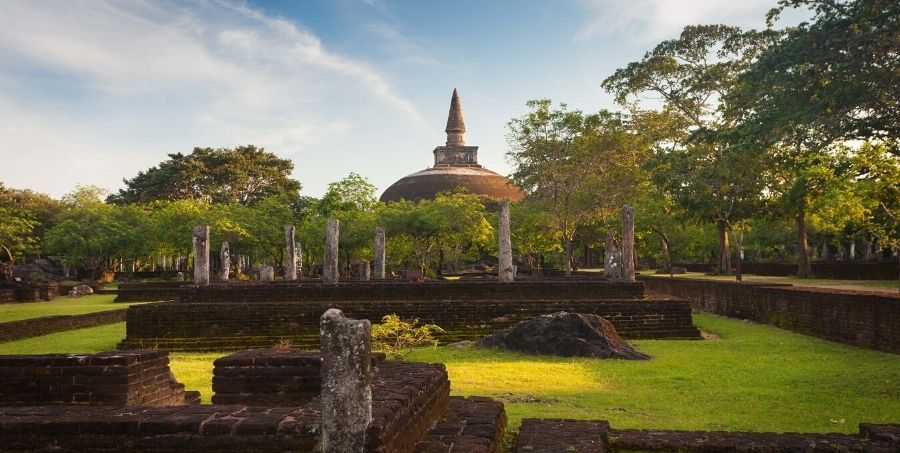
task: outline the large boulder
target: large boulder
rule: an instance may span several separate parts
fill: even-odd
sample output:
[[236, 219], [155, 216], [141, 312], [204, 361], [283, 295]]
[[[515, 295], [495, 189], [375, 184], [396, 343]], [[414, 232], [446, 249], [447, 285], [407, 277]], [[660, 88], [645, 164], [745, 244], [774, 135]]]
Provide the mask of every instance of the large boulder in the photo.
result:
[[492, 347], [532, 354], [541, 354], [571, 357], [614, 358], [632, 360], [649, 360], [649, 356], [636, 351], [618, 335], [613, 325], [602, 317], [596, 315], [559, 312], [521, 322], [510, 328], [496, 332], [487, 336], [476, 343], [475, 347]]
[[89, 295], [94, 293], [93, 288], [89, 285], [85, 284], [81, 284], [74, 287], [73, 289], [77, 294], [78, 296], [82, 296]]

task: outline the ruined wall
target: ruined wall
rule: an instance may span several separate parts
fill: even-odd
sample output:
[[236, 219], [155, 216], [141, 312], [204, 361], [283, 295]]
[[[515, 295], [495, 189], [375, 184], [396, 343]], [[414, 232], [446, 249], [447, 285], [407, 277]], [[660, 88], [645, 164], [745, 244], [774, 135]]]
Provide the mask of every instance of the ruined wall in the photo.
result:
[[[897, 261], [874, 262], [826, 261], [828, 262], [815, 262], [811, 263], [813, 274], [818, 278], [858, 280], [894, 280], [898, 278], [898, 265]], [[742, 262], [742, 273], [769, 276], [795, 276], [797, 272], [797, 263], [764, 263]], [[707, 272], [712, 268], [716, 267], [715, 264], [703, 263], [689, 263], [685, 264], [675, 264], [675, 266], [684, 267], [691, 272]]]
[[193, 303], [173, 302], [130, 306], [127, 315], [126, 339], [120, 344], [120, 348], [159, 347], [177, 350], [242, 349], [253, 347], [270, 347], [285, 340], [297, 347], [318, 346], [318, 318], [328, 308], [339, 308], [349, 317], [379, 322], [386, 314], [397, 314], [404, 318], [419, 318], [421, 322], [437, 324], [447, 331], [438, 338], [443, 342], [477, 339], [495, 330], [508, 327], [520, 321], [560, 311], [596, 314], [607, 318], [625, 339], [652, 338], [700, 338], [698, 330], [692, 324], [690, 305], [686, 300], [671, 299], [631, 300], [544, 300], [522, 301], [494, 300], [439, 301], [365, 301], [321, 302], [273, 302]]
[[[211, 405], [163, 408], [140, 407], [95, 408], [71, 406], [17, 408], [0, 406], [0, 449], [36, 451], [78, 451], [82, 450], [101, 451], [141, 450], [146, 451], [289, 451], [314, 452], [320, 437], [321, 402], [317, 397], [302, 406], [265, 408], [258, 405]], [[434, 423], [441, 418], [449, 398], [449, 381], [443, 365], [391, 361], [379, 364], [373, 371], [372, 400], [372, 421], [366, 432], [366, 452], [410, 452], [423, 440]], [[271, 360], [261, 368], [281, 366]], [[502, 429], [492, 443], [499, 445]], [[466, 425], [466, 418], [461, 418], [462, 425]], [[498, 432], [492, 425], [490, 432]]]
[[859, 435], [807, 433], [723, 432], [611, 429], [608, 421], [596, 420], [530, 419], [523, 420], [514, 452], [537, 452], [596, 451], [637, 452], [656, 451], [679, 452], [726, 452], [743, 451], [766, 452], [795, 452], [810, 451], [833, 452], [896, 452], [900, 446], [900, 425], [860, 424]]
[[747, 319], [780, 327], [785, 329], [834, 341], [900, 354], [900, 297], [894, 294], [884, 294], [821, 289], [797, 288], [787, 285], [775, 285], [755, 283], [742, 283], [680, 278], [646, 277], [644, 281], [648, 289], [689, 300], [694, 308], [738, 319]]
[[6, 341], [43, 335], [51, 333], [120, 322], [126, 321], [126, 309], [121, 309], [78, 315], [65, 315], [45, 317], [0, 323], [0, 341]]
[[170, 370], [167, 351], [116, 351], [94, 354], [65, 354], [0, 356], [0, 406], [56, 405], [69, 404], [92, 405], [124, 405], [169, 406], [199, 403], [199, 394], [195, 392], [184, 392], [184, 385], [176, 382]]
[[556, 279], [552, 280], [532, 280], [502, 283], [496, 281], [414, 282], [391, 281], [343, 282], [337, 285], [325, 285], [318, 283], [279, 282], [275, 283], [241, 282], [222, 284], [214, 284], [208, 287], [198, 288], [178, 283], [121, 285], [116, 302], [133, 301], [145, 301], [178, 300], [190, 302], [306, 301], [422, 300], [577, 300], [610, 298], [625, 299], [637, 299], [643, 295], [643, 284], [639, 282], [613, 282], [601, 279]]

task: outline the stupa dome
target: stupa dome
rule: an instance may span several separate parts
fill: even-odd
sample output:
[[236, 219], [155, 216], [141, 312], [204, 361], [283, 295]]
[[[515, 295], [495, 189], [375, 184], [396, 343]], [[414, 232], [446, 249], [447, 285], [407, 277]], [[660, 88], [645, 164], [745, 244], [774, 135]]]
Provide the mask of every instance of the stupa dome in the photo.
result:
[[434, 166], [430, 168], [405, 176], [386, 189], [379, 199], [384, 202], [404, 199], [413, 201], [421, 199], [433, 199], [438, 193], [464, 188], [471, 193], [485, 196], [492, 199], [505, 199], [515, 201], [523, 199], [524, 195], [521, 189], [504, 176], [484, 168], [477, 163], [478, 146], [466, 146], [464, 136], [466, 130], [458, 92], [454, 89], [446, 128], [447, 138], [446, 145], [434, 149]]

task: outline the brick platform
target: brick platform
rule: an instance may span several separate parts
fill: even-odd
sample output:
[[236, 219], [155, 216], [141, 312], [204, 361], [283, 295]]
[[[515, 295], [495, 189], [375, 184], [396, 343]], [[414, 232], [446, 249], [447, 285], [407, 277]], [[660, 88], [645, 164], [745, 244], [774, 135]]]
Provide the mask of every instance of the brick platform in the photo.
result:
[[184, 385], [177, 382], [170, 371], [167, 351], [122, 351], [80, 355], [71, 354], [0, 356], [0, 406], [50, 404], [173, 406], [199, 403], [199, 392], [184, 392]]
[[[321, 388], [321, 355], [317, 352], [300, 351], [292, 349], [252, 349], [235, 353], [215, 360], [214, 365], [212, 387], [214, 394], [212, 398], [212, 404], [249, 404], [273, 407], [298, 406], [307, 403], [319, 395]], [[374, 366], [384, 361], [385, 357], [383, 353], [373, 353], [372, 364]]]
[[[216, 405], [158, 408], [129, 406], [125, 407], [47, 406], [29, 407], [0, 407], [0, 450], [105, 451], [137, 450], [150, 451], [314, 451], [319, 441], [321, 406], [319, 398], [315, 397], [300, 407], [272, 408], [241, 405]], [[471, 438], [484, 437], [477, 432], [497, 432], [498, 424], [489, 420], [505, 420], [501, 404], [484, 399], [471, 399], [486, 410], [452, 404], [448, 406], [449, 383], [444, 365], [400, 362], [382, 362], [373, 371], [373, 420], [367, 431], [366, 452], [410, 452], [422, 441], [433, 424], [443, 416], [445, 421], [451, 418], [471, 420], [471, 428], [461, 431]], [[496, 451], [499, 447], [488, 442], [489, 451]], [[269, 362], [277, 368], [277, 359]], [[477, 414], [493, 414], [486, 418]], [[485, 437], [499, 439], [499, 435]]]
[[808, 451], [825, 452], [897, 452], [900, 447], [900, 425], [881, 425], [861, 424], [859, 435], [737, 432], [672, 431], [652, 430], [621, 430], [611, 429], [607, 421], [590, 421], [547, 419], [525, 419], [522, 423], [516, 448], [516, 453], [533, 452], [579, 452], [632, 451], [699, 452], [804, 452]]
[[498, 453], [502, 451], [503, 438], [507, 421], [503, 404], [490, 398], [472, 397], [467, 398], [459, 397], [451, 397], [444, 412], [434, 427], [428, 433], [427, 437], [416, 445], [415, 453]]
[[328, 308], [339, 308], [349, 317], [378, 323], [387, 314], [397, 314], [404, 318], [419, 318], [421, 322], [437, 324], [447, 331], [437, 337], [442, 342], [478, 339], [492, 332], [541, 315], [562, 311], [600, 315], [612, 322], [621, 336], [627, 339], [663, 338], [700, 339], [699, 331], [692, 323], [690, 304], [686, 301], [670, 298], [648, 298], [644, 300], [522, 300], [385, 301], [305, 302], [163, 303], [137, 305], [128, 307], [126, 337], [118, 346], [123, 349], [156, 347], [182, 351], [229, 350], [252, 348], [268, 348], [287, 340], [298, 349], [318, 346], [318, 319]]
[[642, 282], [611, 281], [598, 279], [557, 279], [525, 280], [508, 283], [501, 283], [495, 280], [475, 281], [439, 281], [417, 282], [392, 281], [342, 282], [336, 285], [327, 285], [316, 282], [296, 282], [284, 281], [264, 283], [254, 282], [237, 282], [198, 287], [182, 282], [120, 285], [116, 302], [178, 300], [184, 302], [242, 302], [353, 301], [387, 300], [402, 301], [471, 300], [583, 300], [612, 299], [641, 299], [644, 289]]

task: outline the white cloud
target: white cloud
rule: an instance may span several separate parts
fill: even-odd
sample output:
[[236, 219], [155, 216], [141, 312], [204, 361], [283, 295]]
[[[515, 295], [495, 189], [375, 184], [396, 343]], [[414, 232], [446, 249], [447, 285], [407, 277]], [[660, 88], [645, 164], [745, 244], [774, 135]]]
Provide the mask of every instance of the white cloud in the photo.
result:
[[764, 27], [764, 15], [777, 3], [772, 0], [628, 0], [581, 0], [583, 7], [589, 12], [590, 18], [573, 38], [578, 41], [613, 32], [625, 32], [640, 42], [654, 42], [674, 37], [687, 25], [696, 24], [717, 24], [721, 23], [743, 27]]
[[[271, 16], [242, 4], [223, 0], [197, 1], [140, 1], [92, 0], [57, 2], [38, 0], [0, 1], [0, 100], [0, 125], [0, 154], [5, 162], [0, 178], [60, 194], [72, 187], [49, 189], [23, 179], [37, 179], [42, 172], [28, 173], [60, 155], [67, 159], [65, 168], [78, 172], [89, 168], [109, 170], [119, 179], [160, 160], [166, 152], [188, 151], [194, 145], [227, 146], [253, 142], [290, 156], [318, 143], [338, 137], [354, 127], [353, 107], [368, 106], [418, 129], [425, 123], [413, 103], [397, 92], [387, 78], [370, 63], [330, 51], [313, 32], [285, 19]], [[67, 179], [69, 170], [60, 169], [56, 174], [43, 172], [47, 177]], [[116, 165], [96, 166], [111, 159]]]

